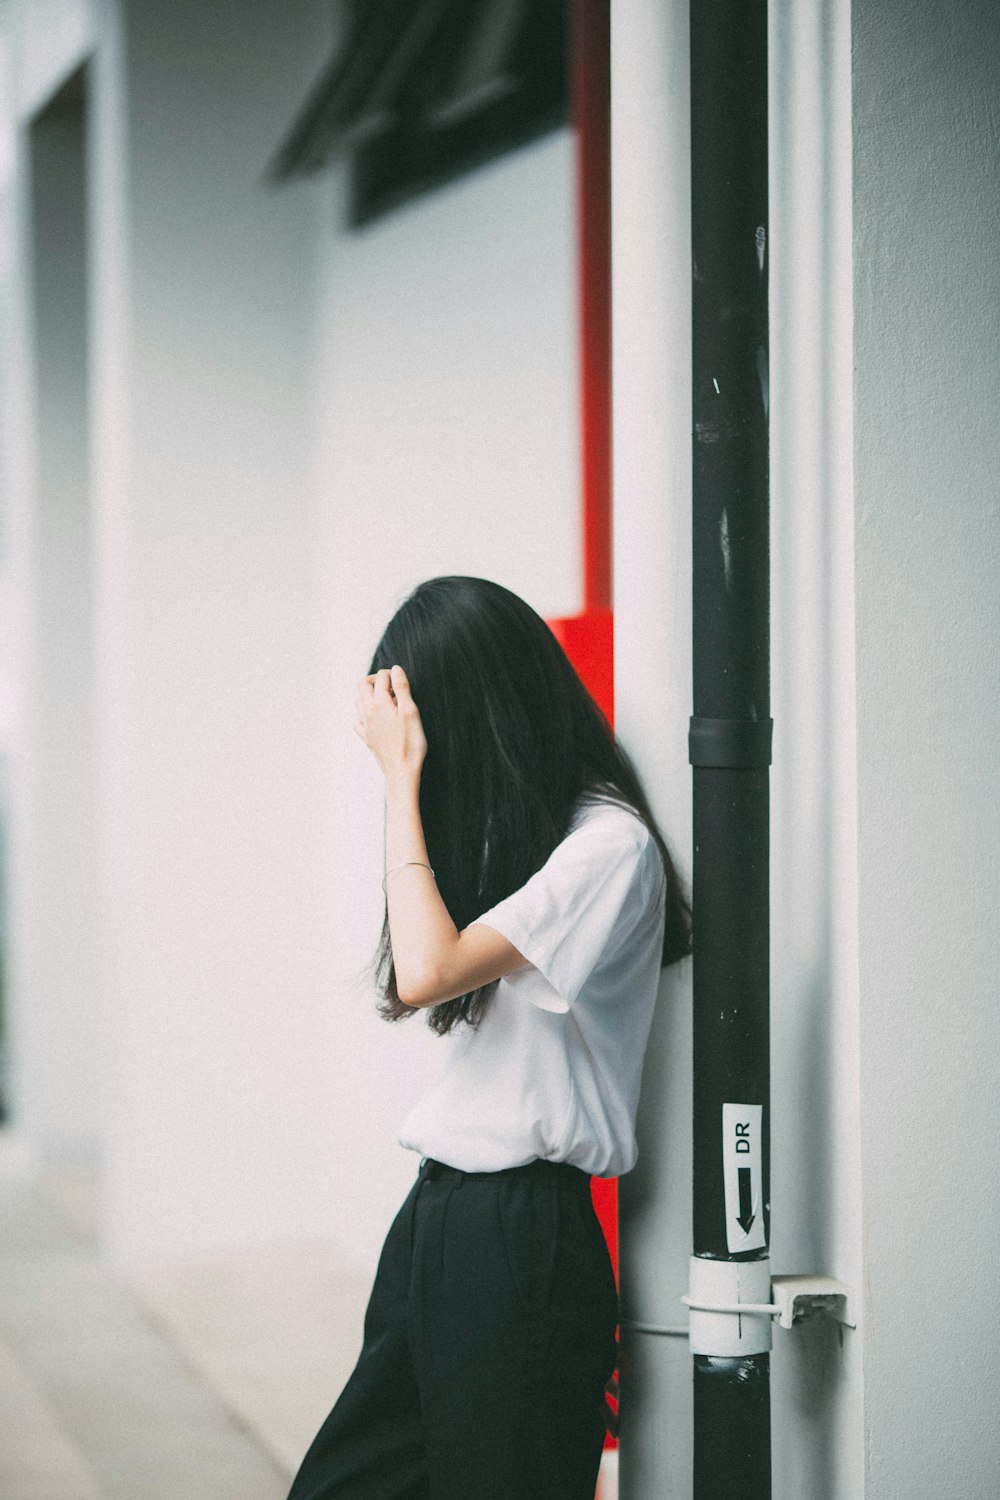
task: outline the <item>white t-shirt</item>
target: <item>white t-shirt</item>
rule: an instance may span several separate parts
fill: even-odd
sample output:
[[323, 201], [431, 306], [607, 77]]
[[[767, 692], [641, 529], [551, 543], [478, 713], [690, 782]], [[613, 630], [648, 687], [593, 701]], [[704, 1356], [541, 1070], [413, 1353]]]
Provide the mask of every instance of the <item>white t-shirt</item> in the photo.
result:
[[505, 936], [530, 962], [500, 979], [495, 994], [477, 1031], [462, 1022], [440, 1039], [446, 1053], [438, 1075], [402, 1123], [398, 1138], [402, 1146], [467, 1171], [492, 1171], [525, 1163], [537, 1157], [568, 1161], [595, 1176], [619, 1176], [631, 1170], [637, 1159], [635, 1124], [643, 1059], [658, 991], [664, 934], [666, 878], [659, 850], [644, 822], [630, 808], [596, 801], [585, 795], [575, 805], [568, 833], [537, 872], [523, 886], [475, 919]]

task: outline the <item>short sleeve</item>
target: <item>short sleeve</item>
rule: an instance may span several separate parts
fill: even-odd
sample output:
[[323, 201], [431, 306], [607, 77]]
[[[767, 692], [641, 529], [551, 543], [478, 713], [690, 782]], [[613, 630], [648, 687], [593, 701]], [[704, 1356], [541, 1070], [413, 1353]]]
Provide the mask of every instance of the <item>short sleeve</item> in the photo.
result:
[[549, 988], [535, 986], [525, 991], [540, 1008], [564, 1012], [575, 1004], [591, 973], [625, 941], [643, 914], [650, 833], [631, 815], [601, 814], [586, 819], [559, 843], [545, 863], [524, 885], [474, 920], [503, 934], [543, 976]]

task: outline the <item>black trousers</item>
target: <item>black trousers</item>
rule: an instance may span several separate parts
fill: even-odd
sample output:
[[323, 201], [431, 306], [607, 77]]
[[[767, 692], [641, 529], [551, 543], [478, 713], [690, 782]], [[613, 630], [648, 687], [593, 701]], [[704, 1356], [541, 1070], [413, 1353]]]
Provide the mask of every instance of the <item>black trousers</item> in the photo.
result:
[[605, 1431], [605, 1387], [616, 1365], [618, 1302], [612, 1263], [590, 1193], [590, 1176], [570, 1164], [541, 1160], [496, 1172], [463, 1172], [426, 1158], [384, 1241], [364, 1322], [363, 1348], [346, 1385], [305, 1455], [287, 1500], [594, 1500]]

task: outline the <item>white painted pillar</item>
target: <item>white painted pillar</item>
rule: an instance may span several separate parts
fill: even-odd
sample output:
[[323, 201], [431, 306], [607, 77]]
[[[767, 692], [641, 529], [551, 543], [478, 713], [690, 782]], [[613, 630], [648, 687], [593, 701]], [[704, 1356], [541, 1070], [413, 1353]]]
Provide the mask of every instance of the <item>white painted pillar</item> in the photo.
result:
[[100, 976], [94, 679], [94, 595], [90, 351], [87, 87], [68, 98], [63, 86], [86, 57], [91, 39], [89, 6], [67, 3], [47, 28], [18, 6], [9, 18], [9, 87], [4, 102], [12, 154], [6, 225], [3, 434], [5, 581], [10, 632], [4, 641], [12, 700], [5, 723], [7, 854], [6, 1025], [11, 1064], [11, 1122], [35, 1156], [52, 1162], [97, 1163], [103, 1146], [105, 1016]]
[[944, 9], [926, 0], [904, 6], [853, 0], [856, 577], [862, 1144], [864, 1206], [866, 1500], [945, 1495], [988, 1500], [997, 1493], [1000, 1281], [996, 1269], [1000, 1208], [996, 1110], [1000, 1057], [998, 874], [1000, 851], [1000, 672], [998, 661], [1000, 282], [998, 270], [1000, 143], [1000, 10], [989, 0]]
[[[846, 4], [771, 3], [771, 535], [773, 764], [771, 774], [772, 1270], [827, 1273], [858, 1287], [861, 1278], [856, 950], [851, 442], [849, 29]], [[689, 59], [687, 4], [632, 0], [614, 6], [612, 50], [616, 718], [687, 875], [690, 869], [690, 776], [686, 735], [691, 708]], [[644, 1074], [637, 1167], [621, 1183], [621, 1277], [625, 1316], [673, 1328], [687, 1325], [683, 1303], [691, 1241], [690, 963], [666, 976]], [[860, 1335], [831, 1323], [777, 1333], [771, 1362], [775, 1500], [822, 1493], [827, 1500], [857, 1500], [862, 1470]], [[637, 1368], [622, 1390], [621, 1500], [691, 1493], [691, 1362], [686, 1339], [627, 1331], [624, 1343]]]
[[[691, 699], [690, 271], [688, 18], [686, 0], [626, 0], [612, 6], [613, 517], [616, 730], [644, 779], [653, 809], [689, 886], [691, 867], [691, 800], [686, 740]], [[638, 1121], [639, 1161], [620, 1183], [620, 1283], [625, 1317], [685, 1329], [688, 1314], [678, 1299], [685, 1290], [691, 1243], [691, 960], [666, 970], [649, 1044]], [[644, 1500], [654, 1494], [682, 1493], [691, 1462], [691, 1373], [687, 1339], [625, 1331], [622, 1344], [637, 1368], [622, 1384], [619, 1480], [622, 1500]]]
[[[770, 14], [771, 252], [771, 571], [773, 760], [771, 834], [772, 1273], [827, 1273], [850, 1285], [861, 1308], [862, 1266], [857, 949], [858, 944], [852, 401], [850, 14], [846, 0], [772, 1]], [[854, 1500], [864, 1489], [862, 1331], [823, 1319], [775, 1335], [772, 1359], [772, 1444], [775, 1500], [813, 1493]]]

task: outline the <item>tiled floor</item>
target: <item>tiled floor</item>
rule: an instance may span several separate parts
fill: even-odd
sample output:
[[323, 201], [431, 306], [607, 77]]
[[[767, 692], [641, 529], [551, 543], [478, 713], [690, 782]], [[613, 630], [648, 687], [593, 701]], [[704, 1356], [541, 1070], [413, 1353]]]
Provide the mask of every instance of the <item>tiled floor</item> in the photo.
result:
[[[4, 1500], [283, 1500], [298, 1461], [346, 1380], [359, 1350], [368, 1288], [322, 1244], [289, 1244], [229, 1261], [149, 1264], [127, 1282], [102, 1259], [95, 1244], [96, 1184], [80, 1172], [38, 1179], [6, 1148], [0, 1132], [0, 1497]], [[612, 1453], [596, 1500], [613, 1500], [617, 1491]]]
[[83, 1224], [70, 1208], [67, 1183], [44, 1186], [6, 1162], [0, 1170], [0, 1496], [8, 1500], [216, 1500], [284, 1500], [290, 1473], [220, 1390], [207, 1381], [169, 1331], [153, 1318], [135, 1293], [101, 1261]]

